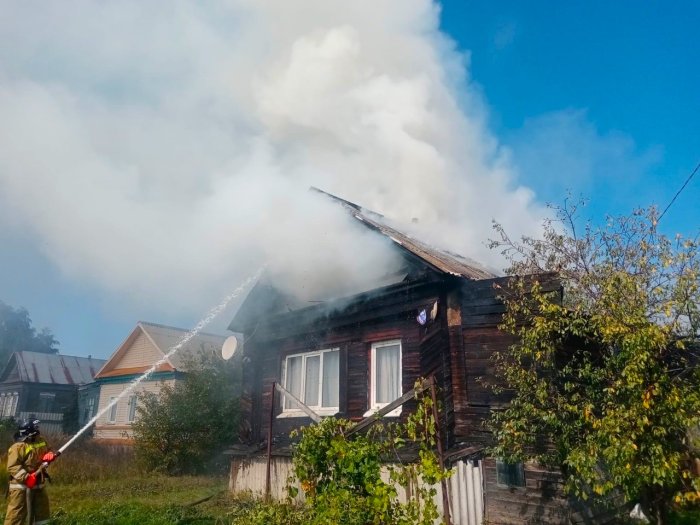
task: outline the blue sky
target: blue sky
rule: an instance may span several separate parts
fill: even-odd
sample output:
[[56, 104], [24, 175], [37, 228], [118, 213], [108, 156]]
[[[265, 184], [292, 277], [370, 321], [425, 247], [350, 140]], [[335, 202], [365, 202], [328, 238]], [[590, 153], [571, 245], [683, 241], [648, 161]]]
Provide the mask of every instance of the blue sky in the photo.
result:
[[[532, 2], [502, 1], [496, 2], [444, 1], [440, 26], [456, 40], [461, 50], [469, 50], [471, 75], [481, 86], [490, 111], [490, 123], [497, 136], [520, 151], [521, 177], [546, 201], [559, 202], [567, 189], [590, 200], [589, 215], [593, 221], [607, 214], [626, 213], [635, 207], [654, 205], [664, 208], [700, 160], [700, 125], [693, 115], [700, 114], [700, 98], [696, 92], [700, 84], [699, 49], [692, 35], [700, 17], [700, 6], [693, 1], [667, 2]], [[691, 235], [700, 228], [700, 212], [694, 203], [700, 192], [700, 183], [694, 179], [664, 218], [666, 230]], [[559, 157], [556, 168], [570, 166], [576, 176], [570, 177], [551, 168], [542, 157], [523, 150], [533, 143], [533, 133], [540, 140], [552, 140]], [[579, 139], [585, 146], [570, 143], [571, 139]], [[540, 149], [546, 156], [552, 152]]]
[[[249, 241], [219, 250], [224, 239], [266, 226], [262, 223], [209, 234], [211, 228], [193, 229], [192, 237], [160, 234], [172, 224], [182, 233], [194, 221], [246, 223], [245, 206], [239, 201], [240, 215], [216, 215], [228, 202], [186, 200], [203, 190], [189, 172], [255, 169], [272, 173], [261, 187], [279, 187], [280, 197], [269, 206], [279, 209], [289, 181], [278, 177], [277, 170], [319, 171], [376, 165], [385, 172], [406, 170], [404, 166], [435, 159], [411, 156], [413, 143], [395, 144], [382, 132], [368, 145], [340, 135], [352, 131], [356, 114], [368, 115], [375, 128], [384, 124], [383, 104], [369, 99], [386, 90], [390, 100], [408, 100], [395, 111], [409, 122], [438, 122], [414, 134], [439, 145], [440, 123], [464, 138], [462, 147], [483, 160], [465, 166], [474, 185], [508, 173], [475, 214], [501, 213], [514, 224], [530, 222], [546, 202], [560, 203], [568, 190], [589, 200], [584, 216], [594, 221], [652, 204], [665, 207], [700, 160], [698, 47], [694, 35], [700, 16], [697, 2], [444, 2], [438, 19], [426, 0], [357, 3], [332, 13], [313, 0], [304, 15], [269, 11], [228, 13], [178, 10], [161, 26], [161, 12], [141, 13], [137, 1], [127, 7], [72, 16], [57, 5], [34, 18], [31, 4], [16, 14], [13, 28], [32, 27], [32, 39], [6, 29], [0, 57], [0, 114], [28, 104], [16, 122], [33, 122], [69, 140], [54, 149], [47, 138], [36, 151], [17, 124], [13, 129], [13, 149], [0, 150], [0, 188], [8, 197], [4, 208], [26, 197], [28, 204], [0, 217], [0, 300], [28, 309], [37, 327], [51, 327], [66, 354], [108, 357], [140, 319], [185, 327], [192, 326], [246, 274], [222, 271], [229, 261], [252, 258], [258, 247]], [[408, 170], [401, 186], [372, 173], [362, 180], [324, 179], [325, 187], [389, 213], [392, 203], [416, 205], [415, 196], [404, 192], [387, 196], [388, 189], [425, 183]], [[661, 227], [666, 233], [698, 234], [700, 175], [696, 175], [664, 218]], [[246, 140], [256, 155], [225, 157], [231, 138], [220, 132], [220, 113], [235, 123], [237, 141]], [[106, 174], [94, 192], [60, 207], [61, 190], [89, 186], [94, 173], [119, 170], [118, 178]], [[57, 172], [24, 187], [14, 182], [30, 175], [36, 158], [51, 158]], [[223, 86], [248, 84], [275, 96], [261, 102], [241, 87], [233, 102], [221, 95]], [[341, 89], [371, 70], [380, 73], [348, 99]], [[128, 36], [100, 31], [99, 17], [129, 24]], [[205, 179], [212, 194], [228, 191], [227, 179], [218, 175]], [[299, 96], [297, 75], [319, 90], [308, 101]], [[182, 64], [195, 68], [205, 80], [181, 89], [179, 80], [192, 78]], [[153, 208], [178, 210], [154, 218], [153, 230], [141, 227]], [[449, 151], [433, 165], [461, 164], [461, 152]], [[349, 64], [332, 76], [318, 62], [331, 53], [331, 64]], [[142, 175], [149, 170], [178, 172], [171, 181]], [[150, 262], [141, 266], [130, 260], [148, 244]], [[360, 92], [363, 98], [362, 112], [342, 107]], [[198, 101], [191, 116], [169, 101], [189, 102]], [[251, 74], [250, 55], [271, 66]], [[426, 104], [420, 121], [412, 111], [427, 98], [440, 103]], [[474, 229], [469, 241], [486, 240], [484, 230]], [[442, 42], [436, 29], [453, 41], [457, 54]], [[462, 110], [458, 120], [451, 120], [453, 98]], [[133, 179], [120, 202], [109, 199]], [[337, 157], [337, 151], [358, 151], [352, 158]], [[244, 106], [257, 103], [263, 110], [247, 113]], [[226, 76], [220, 64], [228, 64], [237, 74]], [[319, 123], [327, 113], [338, 127]], [[520, 215], [497, 209], [521, 207]], [[449, 95], [439, 94], [443, 76]], [[320, 37], [318, 27], [336, 27]], [[358, 59], [358, 47], [373, 56]], [[211, 258], [198, 258], [190, 254], [211, 252]], [[469, 221], [467, 216], [435, 220]], [[224, 329], [226, 313], [214, 329]], [[188, 279], [188, 272], [210, 278]], [[274, 237], [277, 246], [290, 236]], [[268, 29], [275, 42], [263, 40]], [[451, 177], [435, 182], [447, 186]]]

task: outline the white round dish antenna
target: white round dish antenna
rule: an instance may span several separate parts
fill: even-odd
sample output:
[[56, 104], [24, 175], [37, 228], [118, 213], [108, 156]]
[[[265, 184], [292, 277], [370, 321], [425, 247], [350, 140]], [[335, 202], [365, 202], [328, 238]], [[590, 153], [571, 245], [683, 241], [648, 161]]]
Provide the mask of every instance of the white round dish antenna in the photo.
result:
[[232, 358], [235, 354], [238, 347], [238, 341], [236, 337], [232, 335], [227, 338], [224, 342], [222, 346], [221, 355], [224, 360], [228, 360]]

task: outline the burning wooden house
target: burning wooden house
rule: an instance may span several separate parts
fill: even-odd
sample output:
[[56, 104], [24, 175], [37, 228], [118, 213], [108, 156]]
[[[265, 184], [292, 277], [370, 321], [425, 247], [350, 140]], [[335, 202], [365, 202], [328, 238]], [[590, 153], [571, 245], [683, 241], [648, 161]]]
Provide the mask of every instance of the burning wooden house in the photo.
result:
[[[456, 470], [448, 488], [450, 513], [454, 524], [501, 523], [571, 523], [587, 519], [562, 496], [559, 475], [530, 465], [509, 465], [483, 455], [490, 436], [482, 424], [491, 411], [507, 402], [507, 397], [497, 395], [480, 380], [493, 377], [492, 353], [507, 349], [515, 340], [498, 329], [504, 310], [494, 285], [503, 280], [471, 260], [430, 247], [387, 225], [380, 216], [344, 200], [329, 195], [363, 226], [391, 239], [404, 260], [401, 276], [396, 282], [343, 299], [301, 307], [264, 280], [255, 285], [228, 327], [244, 336], [244, 408], [247, 425], [244, 446], [233, 452], [230, 486], [232, 490], [271, 491], [273, 496], [282, 494], [290, 467], [289, 433], [293, 429], [313, 422], [309, 415], [343, 417], [358, 421], [386, 406], [413, 388], [417, 378], [435, 377], [442, 407], [440, 422], [445, 461]], [[273, 385], [277, 383], [311, 409], [311, 414], [287, 397], [281, 403]], [[385, 417], [401, 417], [414, 407], [410, 401], [390, 411]], [[543, 289], [556, 290], [560, 286], [550, 275], [542, 280]]]

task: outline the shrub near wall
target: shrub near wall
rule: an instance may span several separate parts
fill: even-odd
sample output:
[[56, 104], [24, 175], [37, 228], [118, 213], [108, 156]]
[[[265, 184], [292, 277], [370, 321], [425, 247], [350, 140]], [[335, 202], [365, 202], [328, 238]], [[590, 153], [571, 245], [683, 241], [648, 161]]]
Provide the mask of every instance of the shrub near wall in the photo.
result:
[[[436, 443], [436, 427], [432, 409], [432, 399], [423, 393], [418, 395], [418, 407], [403, 424], [376, 424], [363, 435], [347, 436], [347, 432], [355, 424], [345, 419], [326, 418], [318, 424], [305, 427], [296, 433], [302, 438], [293, 453], [294, 472], [305, 495], [305, 508], [291, 511], [276, 509], [275, 512], [293, 512], [288, 517], [303, 516], [304, 523], [317, 524], [340, 523], [347, 525], [383, 524], [390, 525], [433, 525], [439, 514], [434, 499], [437, 491], [434, 486], [449, 476], [449, 472], [440, 467], [435, 451]], [[408, 444], [418, 447], [417, 462], [388, 464], [390, 481], [386, 482], [381, 479], [382, 465], [387, 465], [387, 459], [399, 457], [399, 451]], [[397, 488], [412, 486], [411, 497], [407, 502], [400, 502]], [[296, 496], [296, 489], [290, 486], [291, 496]]]

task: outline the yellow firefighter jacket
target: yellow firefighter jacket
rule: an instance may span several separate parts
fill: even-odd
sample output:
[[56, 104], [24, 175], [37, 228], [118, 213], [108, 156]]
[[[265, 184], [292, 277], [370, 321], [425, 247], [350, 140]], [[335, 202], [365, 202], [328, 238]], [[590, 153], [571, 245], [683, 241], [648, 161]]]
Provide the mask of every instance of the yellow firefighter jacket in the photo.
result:
[[34, 488], [30, 490], [26, 486], [26, 479], [30, 473], [37, 470], [45, 453], [50, 449], [42, 436], [38, 434], [33, 442], [16, 442], [9, 448], [7, 468], [10, 477], [9, 482], [6, 513], [3, 525], [24, 525], [29, 514], [31, 523], [38, 525], [48, 524], [50, 513], [49, 499], [44, 487], [46, 476], [43, 472]]
[[[17, 442], [12, 445], [8, 452], [7, 468], [9, 476], [11, 477], [10, 483], [15, 483], [24, 484], [28, 475], [38, 469], [42, 462], [42, 458], [49, 450], [48, 445], [42, 436], [38, 435], [35, 442]], [[42, 485], [44, 481], [43, 476], [38, 480], [37, 486]]]

